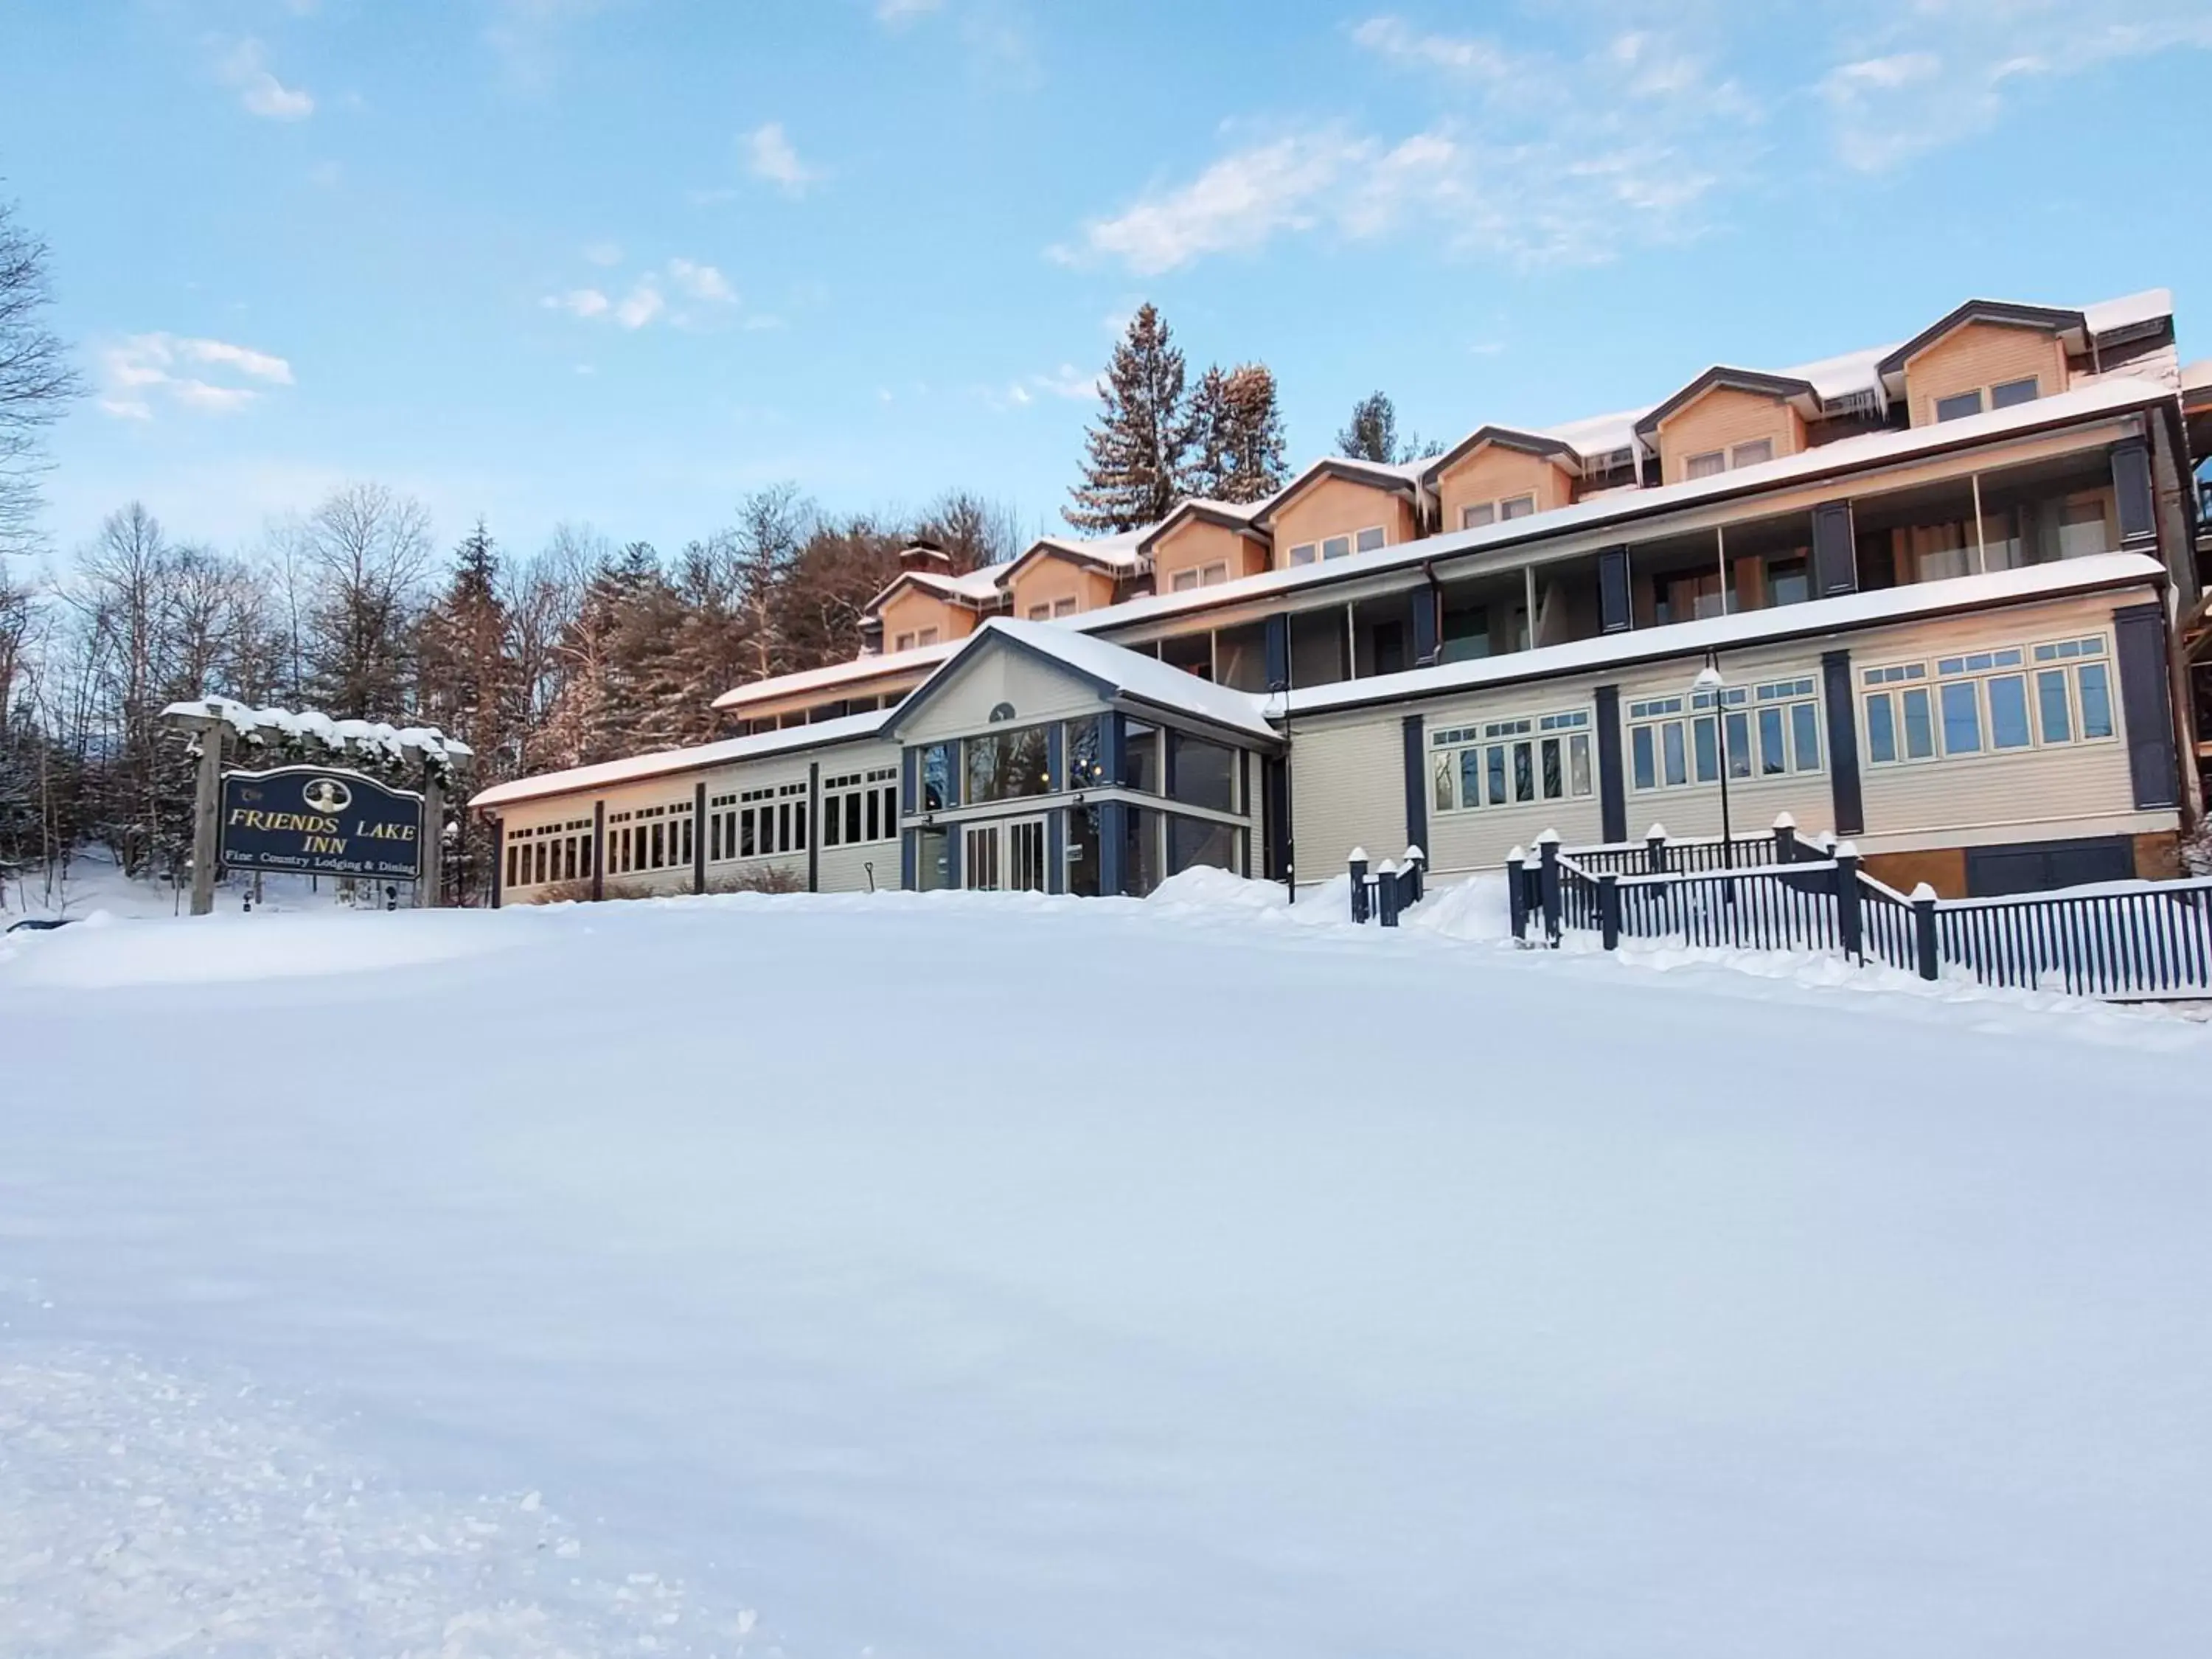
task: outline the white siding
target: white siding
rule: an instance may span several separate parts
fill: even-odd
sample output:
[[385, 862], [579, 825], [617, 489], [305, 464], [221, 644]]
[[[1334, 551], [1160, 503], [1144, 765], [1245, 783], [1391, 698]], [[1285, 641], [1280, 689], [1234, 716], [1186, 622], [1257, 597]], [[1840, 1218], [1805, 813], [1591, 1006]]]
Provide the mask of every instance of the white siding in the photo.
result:
[[952, 672], [952, 678], [933, 692], [929, 702], [902, 734], [904, 743], [917, 744], [989, 729], [991, 711], [1004, 702], [1016, 711], [1009, 725], [1028, 726], [1098, 712], [1105, 705], [1091, 684], [1015, 649], [978, 649]]
[[[1500, 866], [1513, 846], [1528, 847], [1546, 830], [1555, 830], [1566, 845], [1589, 844], [1601, 840], [1601, 809], [1598, 787], [1593, 692], [1596, 681], [1589, 676], [1535, 684], [1503, 688], [1477, 696], [1455, 697], [1424, 708], [1424, 787], [1428, 804], [1430, 869], [1445, 875]], [[1538, 717], [1577, 710], [1589, 711], [1592, 791], [1589, 796], [1547, 802], [1440, 811], [1436, 805], [1434, 769], [1437, 754], [1429, 741], [1434, 732], [1492, 720]]]
[[1291, 810], [1297, 878], [1302, 886], [1326, 881], [1343, 872], [1351, 849], [1362, 846], [1374, 860], [1395, 859], [1407, 848], [1401, 711], [1394, 708], [1370, 715], [1340, 717], [1327, 724], [1298, 726], [1292, 732]]

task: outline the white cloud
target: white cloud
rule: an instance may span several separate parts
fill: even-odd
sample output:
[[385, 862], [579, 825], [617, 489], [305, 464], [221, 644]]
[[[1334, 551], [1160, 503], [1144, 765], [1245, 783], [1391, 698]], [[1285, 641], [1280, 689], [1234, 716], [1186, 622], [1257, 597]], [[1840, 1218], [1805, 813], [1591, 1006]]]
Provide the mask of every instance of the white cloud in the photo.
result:
[[1845, 166], [1865, 173], [1892, 169], [1931, 150], [1986, 133], [2003, 120], [2010, 99], [2032, 85], [2090, 71], [2112, 63], [2179, 50], [2212, 50], [2212, 10], [2200, 0], [1881, 0], [1853, 9], [1849, 31], [1838, 42], [1840, 60], [1819, 78], [1817, 90], [1830, 118], [1832, 147]]
[[1083, 374], [1071, 365], [1063, 363], [1053, 373], [1030, 376], [1030, 385], [1044, 393], [1056, 398], [1089, 401], [1097, 396], [1102, 378], [1095, 374]]
[[744, 138], [749, 171], [756, 177], [772, 182], [792, 195], [802, 195], [820, 174], [802, 161], [780, 122], [770, 121], [756, 129]]
[[605, 268], [615, 266], [622, 263], [623, 253], [620, 245], [610, 240], [599, 240], [587, 245], [582, 250], [583, 258], [589, 263]]
[[671, 259], [667, 268], [670, 279], [678, 290], [693, 300], [713, 304], [734, 305], [739, 297], [720, 271], [714, 266], [679, 257]]
[[611, 307], [611, 302], [606, 294], [599, 289], [587, 287], [572, 289], [562, 294], [546, 296], [542, 303], [546, 308], [561, 311], [581, 319], [606, 314]]
[[240, 381], [258, 381], [264, 386], [289, 386], [295, 383], [289, 361], [272, 354], [230, 342], [156, 331], [127, 337], [104, 349], [99, 355], [100, 409], [117, 419], [150, 420], [163, 405], [203, 413], [230, 413], [246, 408], [262, 395], [261, 387]]
[[1442, 248], [1530, 265], [1596, 263], [1633, 244], [1680, 240], [1704, 228], [1711, 198], [1747, 178], [1756, 163], [1760, 106], [1717, 66], [1711, 50], [1650, 0], [1558, 14], [1569, 34], [1554, 42], [1424, 31], [1394, 15], [1370, 16], [1349, 32], [1367, 58], [1408, 78], [1441, 106], [1408, 131], [1370, 131], [1341, 120], [1280, 126], [1239, 142], [1185, 183], [1155, 185], [1117, 212], [1090, 221], [1075, 245], [1046, 250], [1060, 261], [1114, 260], [1140, 276], [1156, 275], [1215, 254], [1253, 252], [1287, 235], [1322, 234], [1354, 244], [1415, 228]]
[[896, 27], [941, 9], [943, 0], [878, 0], [874, 12], [878, 21]]
[[654, 279], [649, 276], [641, 280], [613, 309], [613, 319], [625, 330], [635, 331], [648, 325], [665, 309], [665, 299]]
[[267, 68], [264, 49], [258, 40], [249, 38], [240, 40], [220, 56], [216, 65], [218, 79], [238, 94], [242, 107], [258, 118], [288, 122], [303, 119], [313, 113], [315, 100], [304, 88], [288, 88]]

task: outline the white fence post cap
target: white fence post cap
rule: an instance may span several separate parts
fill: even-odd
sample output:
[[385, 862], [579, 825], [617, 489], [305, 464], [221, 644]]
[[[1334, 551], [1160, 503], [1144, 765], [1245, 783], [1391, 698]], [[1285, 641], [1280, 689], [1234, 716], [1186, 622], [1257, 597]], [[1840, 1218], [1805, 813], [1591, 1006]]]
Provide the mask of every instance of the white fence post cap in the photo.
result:
[[1403, 858], [1403, 862], [1408, 864], [1421, 862], [1425, 860], [1425, 854], [1418, 844], [1410, 844], [1406, 850]]
[[1647, 831], [1646, 840], [1664, 840], [1668, 838], [1668, 833], [1665, 830], [1663, 824], [1655, 822]]
[[1932, 886], [1924, 881], [1916, 885], [1909, 896], [1911, 901], [1917, 903], [1924, 901], [1936, 901], [1939, 896]]
[[1517, 864], [1524, 861], [1527, 855], [1525, 848], [1516, 844], [1510, 849], [1507, 858], [1508, 864]]
[[1381, 876], [1388, 876], [1395, 873], [1397, 867], [1394, 861], [1385, 859], [1377, 867], [1376, 873]]
[[1364, 848], [1355, 847], [1348, 855], [1348, 861], [1364, 863], [1368, 860], [1368, 855]]
[[1555, 829], [1548, 829], [1536, 836], [1536, 842], [1540, 847], [1545, 844], [1557, 844], [1561, 839]]
[[1838, 859], [1850, 858], [1857, 859], [1859, 854], [1855, 842], [1846, 840], [1834, 844], [1831, 849], [1832, 856]]
[[1776, 830], [1789, 829], [1793, 830], [1797, 827], [1793, 816], [1786, 811], [1778, 814], [1771, 827]]

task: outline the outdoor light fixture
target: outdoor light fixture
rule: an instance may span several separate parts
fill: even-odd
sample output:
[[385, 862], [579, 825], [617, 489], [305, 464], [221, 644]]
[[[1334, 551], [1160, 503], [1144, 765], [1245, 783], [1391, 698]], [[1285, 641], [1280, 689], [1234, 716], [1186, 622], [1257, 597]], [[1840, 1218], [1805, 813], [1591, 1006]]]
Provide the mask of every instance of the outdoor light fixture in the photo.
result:
[[[1692, 716], [1696, 708], [1694, 699], [1696, 695], [1711, 695], [1713, 702], [1712, 717], [1715, 721], [1721, 810], [1723, 869], [1733, 869], [1733, 845], [1729, 790], [1729, 757], [1728, 744], [1727, 709], [1722, 696], [1727, 683], [1717, 665], [1717, 653], [1709, 650], [1705, 664], [1692, 680]], [[1735, 898], [1732, 883], [1723, 886], [1725, 901], [1732, 905]]]

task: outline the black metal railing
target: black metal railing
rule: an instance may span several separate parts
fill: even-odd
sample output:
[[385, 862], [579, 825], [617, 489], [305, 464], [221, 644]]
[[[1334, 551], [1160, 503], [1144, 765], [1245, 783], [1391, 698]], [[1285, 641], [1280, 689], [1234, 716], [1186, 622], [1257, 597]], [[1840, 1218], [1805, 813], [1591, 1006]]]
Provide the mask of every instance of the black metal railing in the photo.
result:
[[1351, 915], [1355, 925], [1364, 925], [1371, 919], [1386, 927], [1397, 927], [1401, 914], [1419, 902], [1423, 895], [1423, 871], [1426, 856], [1419, 846], [1409, 846], [1400, 861], [1385, 860], [1370, 871], [1364, 849], [1356, 848], [1349, 858]]
[[1942, 902], [1934, 907], [1941, 957], [1972, 971], [1981, 983], [2026, 988], [2048, 988], [2104, 998], [2155, 998], [2212, 992], [2212, 880], [2197, 879], [2081, 892], [2061, 891], [1998, 899]]

